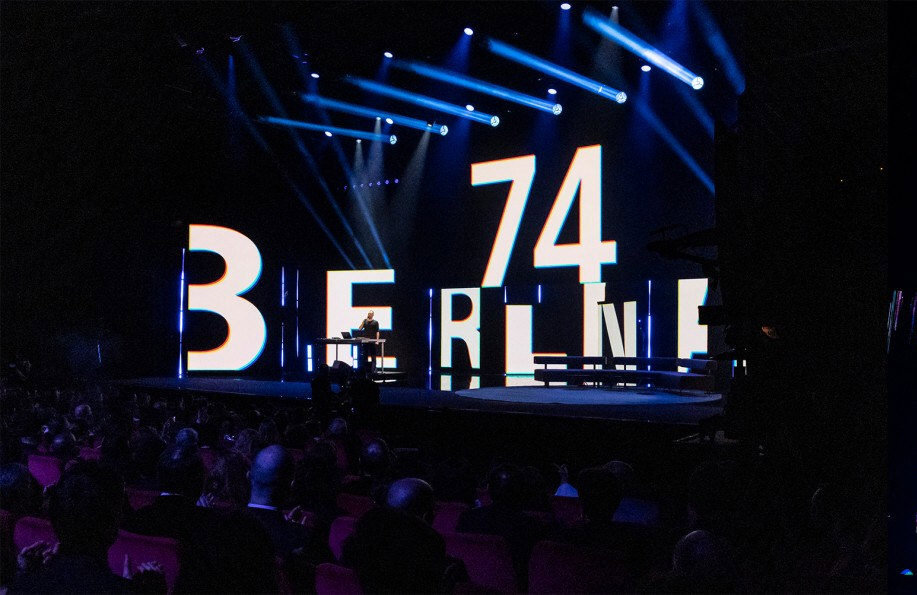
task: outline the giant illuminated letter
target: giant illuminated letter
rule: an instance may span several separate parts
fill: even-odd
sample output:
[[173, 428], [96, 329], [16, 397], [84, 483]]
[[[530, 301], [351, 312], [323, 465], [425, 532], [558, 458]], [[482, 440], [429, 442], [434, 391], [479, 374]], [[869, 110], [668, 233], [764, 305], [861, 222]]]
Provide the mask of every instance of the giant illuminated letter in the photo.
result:
[[[677, 353], [678, 358], [690, 359], [696, 353], [706, 353], [708, 348], [707, 343], [707, 325], [698, 325], [698, 306], [703, 305], [706, 300], [708, 284], [708, 280], [704, 278], [697, 279], [682, 279], [678, 280]], [[687, 368], [679, 368], [680, 371], [687, 371]]]
[[[356, 328], [370, 310], [374, 310], [374, 317], [379, 323], [380, 330], [392, 330], [392, 308], [387, 306], [364, 306], [354, 307], [352, 303], [352, 285], [357, 284], [393, 284], [395, 280], [395, 269], [376, 269], [374, 270], [359, 270], [327, 271], [327, 293], [326, 336], [334, 336], [346, 329]], [[354, 363], [349, 346], [337, 350], [343, 356], [342, 360], [351, 365]], [[333, 362], [336, 350], [334, 345], [328, 345], [326, 351], [326, 361]], [[396, 364], [395, 358], [386, 357], [384, 364], [386, 369], [394, 368]]]
[[[602, 304], [602, 310], [604, 319], [613, 357], [637, 357], [637, 349], [636, 301], [631, 301], [623, 303], [623, 312], [624, 324], [623, 333], [619, 324], [614, 304]], [[616, 369], [624, 369], [626, 366], [616, 365]]]
[[187, 367], [188, 371], [203, 370], [243, 370], [252, 364], [260, 355], [266, 342], [266, 325], [260, 312], [253, 304], [239, 296], [253, 287], [260, 277], [262, 263], [260, 254], [254, 243], [246, 236], [234, 230], [223, 227], [207, 225], [189, 225], [189, 251], [207, 251], [217, 253], [225, 261], [225, 272], [221, 278], [209, 284], [188, 284], [188, 309], [212, 312], [224, 318], [228, 327], [226, 339], [220, 347], [205, 351], [187, 351]]
[[[441, 289], [441, 368], [452, 368], [452, 338], [462, 339], [467, 346], [471, 368], [480, 369], [480, 288], [464, 288], [460, 289]], [[452, 313], [452, 303], [454, 295], [464, 295], [471, 299], [471, 311], [467, 317], [461, 320], [453, 320]]]

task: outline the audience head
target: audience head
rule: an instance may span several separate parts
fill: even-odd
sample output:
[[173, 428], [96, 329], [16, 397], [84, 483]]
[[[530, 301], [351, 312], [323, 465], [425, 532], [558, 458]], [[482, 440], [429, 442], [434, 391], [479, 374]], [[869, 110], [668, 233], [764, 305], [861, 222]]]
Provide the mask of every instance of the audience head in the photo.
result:
[[75, 438], [71, 432], [66, 431], [56, 434], [50, 444], [49, 452], [53, 456], [67, 460], [74, 458], [80, 453]]
[[441, 592], [443, 576], [446, 565], [446, 556], [443, 538], [426, 523], [416, 517], [402, 511], [385, 508], [378, 508], [365, 513], [357, 522], [353, 533], [345, 542], [342, 560], [355, 570], [363, 591], [367, 593], [428, 593]]
[[2, 508], [18, 516], [23, 515], [35, 514], [41, 509], [42, 488], [24, 465], [17, 463], [8, 463], [0, 466], [0, 501]]
[[334, 418], [329, 424], [327, 432], [330, 437], [342, 438], [346, 436], [348, 428], [346, 420], [342, 418]]
[[415, 478], [405, 478], [396, 481], [389, 487], [386, 498], [386, 504], [389, 508], [405, 512], [421, 519], [428, 523], [433, 521], [435, 500], [433, 488], [425, 481]]
[[187, 449], [197, 447], [199, 438], [198, 433], [194, 428], [186, 427], [178, 431], [175, 437], [174, 446]]
[[636, 486], [636, 475], [632, 466], [628, 463], [617, 460], [613, 460], [602, 466], [612, 473], [618, 481], [624, 494], [629, 495], [634, 493]]
[[255, 455], [260, 448], [260, 436], [256, 430], [250, 428], [246, 428], [237, 433], [233, 448], [235, 451], [250, 459]]
[[142, 477], [155, 477], [158, 459], [165, 449], [167, 445], [151, 427], [144, 427], [137, 431], [131, 439], [130, 444], [136, 473]]
[[281, 440], [277, 425], [273, 420], [268, 419], [259, 424], [258, 432], [261, 444], [266, 445], [280, 444]]
[[258, 452], [253, 461], [250, 474], [251, 482], [251, 503], [278, 506], [283, 503], [290, 489], [294, 474], [294, 464], [292, 458], [284, 447], [277, 445], [271, 445]]
[[230, 505], [234, 508], [241, 508], [246, 506], [250, 498], [250, 481], [249, 477], [250, 465], [247, 459], [241, 455], [230, 451], [219, 456], [210, 470], [205, 481], [204, 494], [209, 500]]
[[590, 522], [611, 522], [622, 499], [622, 491], [619, 483], [614, 474], [605, 468], [589, 468], [581, 471], [578, 477], [578, 492], [584, 515]]
[[488, 487], [491, 499], [494, 503], [508, 506], [514, 508], [521, 508], [525, 495], [525, 481], [521, 470], [517, 466], [510, 464], [503, 464], [494, 468], [488, 475]]
[[117, 537], [123, 494], [123, 484], [115, 472], [93, 461], [78, 463], [63, 473], [59, 481], [50, 489], [49, 516], [60, 545], [60, 553], [89, 555], [103, 558]]
[[363, 447], [361, 451], [361, 468], [365, 474], [372, 476], [378, 476], [384, 474], [390, 467], [392, 463], [392, 456], [387, 444], [383, 439], [374, 439], [367, 442]]
[[680, 539], [675, 548], [673, 556], [673, 575], [700, 592], [726, 592], [733, 591], [736, 572], [732, 559], [726, 546], [707, 531], [699, 530], [690, 533]]
[[169, 493], [182, 495], [196, 501], [200, 496], [203, 486], [205, 470], [200, 454], [195, 450], [190, 451], [184, 448], [173, 446], [164, 451], [160, 457], [157, 469], [158, 481], [162, 490]]

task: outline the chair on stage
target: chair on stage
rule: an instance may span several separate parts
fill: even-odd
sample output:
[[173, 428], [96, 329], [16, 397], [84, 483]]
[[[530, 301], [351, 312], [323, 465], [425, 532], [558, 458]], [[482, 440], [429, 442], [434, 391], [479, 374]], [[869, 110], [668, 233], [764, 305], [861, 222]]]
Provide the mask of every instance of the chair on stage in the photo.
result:
[[353, 533], [357, 518], [346, 516], [335, 518], [332, 523], [329, 532], [329, 548], [337, 560], [341, 559], [344, 541]]
[[459, 518], [464, 511], [469, 510], [469, 506], [463, 503], [457, 502], [435, 502], [435, 515], [431, 526], [440, 534], [451, 533], [455, 532], [458, 524]]
[[633, 586], [630, 574], [620, 555], [613, 552], [548, 541], [541, 541], [535, 545], [530, 559], [529, 570], [529, 593], [603, 593], [628, 592]]
[[351, 569], [336, 564], [328, 563], [324, 563], [316, 566], [316, 572], [315, 587], [317, 595], [360, 595], [362, 592], [356, 573]]
[[461, 559], [465, 564], [470, 579], [476, 585], [503, 593], [515, 593], [519, 591], [515, 578], [511, 555], [505, 538], [501, 536], [465, 533], [449, 533], [443, 535], [448, 555]]
[[120, 530], [115, 542], [108, 551], [108, 560], [110, 569], [120, 576], [123, 570], [125, 554], [129, 557], [131, 573], [136, 572], [138, 566], [143, 563], [153, 561], [160, 563], [164, 569], [167, 588], [169, 593], [173, 592], [175, 583], [180, 569], [177, 540], [168, 537], [139, 535]]
[[46, 487], [55, 484], [59, 480], [63, 470], [64, 462], [57, 457], [33, 454], [28, 456], [27, 465], [30, 472], [42, 487]]

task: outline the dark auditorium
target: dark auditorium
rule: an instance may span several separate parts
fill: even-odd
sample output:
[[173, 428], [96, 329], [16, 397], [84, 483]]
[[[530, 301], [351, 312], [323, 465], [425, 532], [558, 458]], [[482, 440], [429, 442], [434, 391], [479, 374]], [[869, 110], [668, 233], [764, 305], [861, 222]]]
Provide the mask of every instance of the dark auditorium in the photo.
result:
[[0, 593], [282, 594], [917, 593], [917, 284], [913, 149], [917, 95], [916, 5], [868, 0], [439, 0], [2, 1], [0, 17]]

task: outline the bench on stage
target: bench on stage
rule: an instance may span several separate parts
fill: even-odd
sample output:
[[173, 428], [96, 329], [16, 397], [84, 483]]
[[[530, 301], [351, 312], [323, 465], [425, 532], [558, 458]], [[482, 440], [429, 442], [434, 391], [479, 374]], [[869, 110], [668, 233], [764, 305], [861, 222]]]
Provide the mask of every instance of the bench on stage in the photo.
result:
[[[535, 356], [534, 363], [545, 367], [535, 369], [534, 379], [545, 383], [554, 382], [565, 382], [569, 384], [592, 383], [613, 386], [620, 383], [646, 385], [662, 388], [678, 390], [692, 390], [710, 392], [714, 390], [714, 375], [717, 364], [712, 360], [657, 357], [648, 358], [636, 357], [570, 356]], [[548, 365], [565, 365], [567, 368], [548, 368]], [[688, 368], [687, 372], [678, 372], [677, 367]]]

